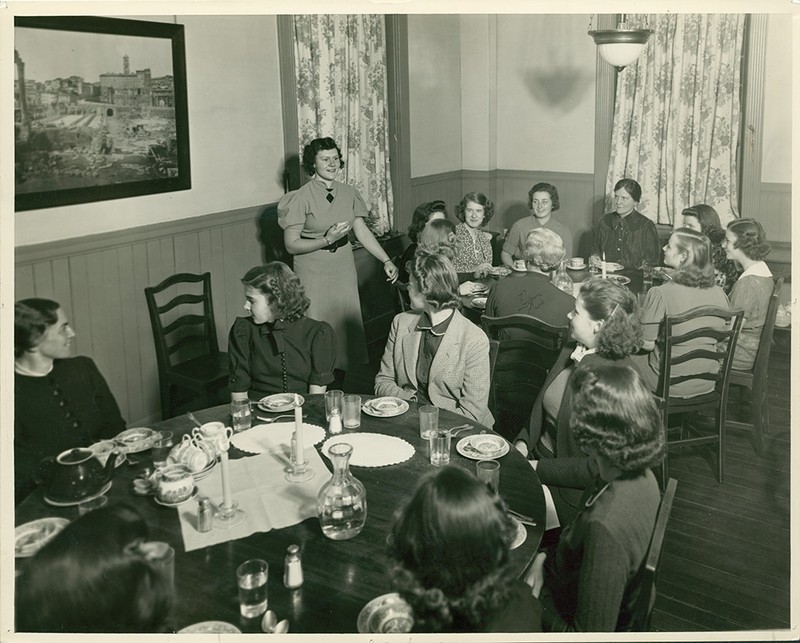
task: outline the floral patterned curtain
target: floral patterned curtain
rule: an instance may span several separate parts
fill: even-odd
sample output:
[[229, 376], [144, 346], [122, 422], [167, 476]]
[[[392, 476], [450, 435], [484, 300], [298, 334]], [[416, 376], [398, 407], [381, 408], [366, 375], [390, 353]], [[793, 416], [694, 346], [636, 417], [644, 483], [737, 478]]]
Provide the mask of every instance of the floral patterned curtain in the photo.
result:
[[295, 15], [293, 19], [295, 35], [295, 57], [298, 104], [298, 124], [300, 148], [316, 137], [329, 136], [334, 138], [342, 149], [346, 164], [340, 179], [357, 187], [371, 211], [370, 227], [377, 237], [391, 229], [393, 218], [393, 200], [388, 153], [389, 143], [387, 96], [385, 24], [383, 15]]
[[618, 75], [610, 160], [605, 193], [611, 197], [615, 182], [625, 176], [641, 183], [643, 194], [640, 210], [657, 223], [681, 225], [680, 211], [691, 204], [707, 203], [716, 209], [723, 224], [738, 216], [737, 152], [740, 124], [740, 79], [745, 17], [737, 14], [703, 15], [694, 14], [660, 15], [628, 15], [628, 22], [633, 27], [647, 26], [654, 31], [643, 53], [636, 63], [626, 68]]

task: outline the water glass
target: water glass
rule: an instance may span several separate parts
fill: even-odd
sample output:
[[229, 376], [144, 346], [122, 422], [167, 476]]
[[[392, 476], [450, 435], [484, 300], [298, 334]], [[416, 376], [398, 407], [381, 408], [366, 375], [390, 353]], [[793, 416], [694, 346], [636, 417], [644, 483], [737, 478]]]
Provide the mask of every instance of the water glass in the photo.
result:
[[168, 431], [161, 431], [156, 438], [151, 451], [154, 467], [159, 468], [165, 466], [167, 461], [168, 456], [174, 444], [173, 432]]
[[243, 400], [232, 400], [230, 405], [232, 420], [232, 427], [234, 432], [238, 432], [250, 429], [252, 420], [250, 400], [248, 398]]
[[344, 428], [349, 429], [359, 428], [361, 424], [361, 399], [360, 395], [354, 394], [349, 394], [344, 396], [343, 401], [343, 420]]
[[644, 263], [642, 266], [643, 288], [644, 291], [648, 290], [652, 285], [653, 280], [654, 266]]
[[485, 460], [476, 462], [476, 472], [477, 478], [486, 484], [490, 489], [496, 493], [499, 491], [499, 485], [500, 463], [494, 460]]
[[436, 429], [433, 433], [430, 439], [430, 463], [435, 466], [445, 466], [449, 464], [450, 460], [451, 432], [447, 429]]
[[101, 496], [79, 502], [78, 509], [79, 516], [82, 516], [94, 510], [104, 507], [108, 502], [108, 497], [103, 495]]
[[141, 543], [139, 550], [150, 565], [158, 571], [166, 580], [170, 588], [174, 590], [174, 569], [175, 551], [170, 545], [164, 542], [154, 541]]
[[268, 571], [268, 563], [260, 559], [250, 559], [239, 565], [236, 572], [241, 616], [245, 618], [255, 618], [266, 612], [268, 601], [267, 587]]
[[329, 390], [325, 394], [326, 421], [330, 421], [331, 412], [333, 408], [337, 408], [343, 417], [343, 403], [344, 393], [340, 390]]
[[438, 428], [438, 420], [439, 410], [437, 407], [430, 405], [425, 405], [420, 407], [419, 406], [420, 437], [428, 439]]

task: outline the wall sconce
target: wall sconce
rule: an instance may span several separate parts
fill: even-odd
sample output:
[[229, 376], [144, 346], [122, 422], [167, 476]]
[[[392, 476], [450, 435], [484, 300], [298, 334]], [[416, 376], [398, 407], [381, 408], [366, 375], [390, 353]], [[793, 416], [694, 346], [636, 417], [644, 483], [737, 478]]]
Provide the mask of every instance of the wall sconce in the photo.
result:
[[600, 55], [619, 72], [626, 66], [636, 61], [646, 44], [653, 31], [649, 29], [633, 29], [627, 26], [626, 14], [622, 14], [616, 29], [608, 30], [592, 30], [591, 18], [589, 34], [599, 48]]

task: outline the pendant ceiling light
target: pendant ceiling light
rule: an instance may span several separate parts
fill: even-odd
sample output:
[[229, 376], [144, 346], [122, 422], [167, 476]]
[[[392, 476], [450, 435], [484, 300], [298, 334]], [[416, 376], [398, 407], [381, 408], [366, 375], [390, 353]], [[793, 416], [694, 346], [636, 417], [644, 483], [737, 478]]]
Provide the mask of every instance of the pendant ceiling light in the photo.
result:
[[621, 14], [621, 18], [616, 29], [608, 30], [591, 30], [591, 21], [588, 33], [599, 48], [600, 55], [619, 72], [626, 66], [636, 61], [644, 48], [653, 31], [649, 29], [635, 29], [629, 28], [625, 19], [625, 14]]

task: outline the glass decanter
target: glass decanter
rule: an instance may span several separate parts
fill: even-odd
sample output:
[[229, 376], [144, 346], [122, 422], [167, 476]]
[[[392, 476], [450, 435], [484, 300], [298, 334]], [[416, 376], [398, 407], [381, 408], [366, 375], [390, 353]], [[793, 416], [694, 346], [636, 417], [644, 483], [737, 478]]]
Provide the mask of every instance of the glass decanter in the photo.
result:
[[552, 280], [553, 285], [565, 292], [571, 295], [573, 294], [573, 282], [566, 270], [565, 262], [563, 259], [560, 263], [559, 267], [555, 273]]
[[333, 476], [318, 492], [318, 515], [323, 533], [330, 539], [341, 540], [355, 537], [362, 529], [366, 520], [367, 510], [366, 491], [364, 485], [350, 473], [349, 462], [353, 449], [352, 445], [345, 443], [337, 443], [330, 447], [329, 454], [334, 467]]

